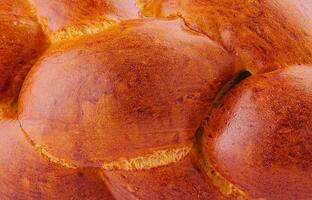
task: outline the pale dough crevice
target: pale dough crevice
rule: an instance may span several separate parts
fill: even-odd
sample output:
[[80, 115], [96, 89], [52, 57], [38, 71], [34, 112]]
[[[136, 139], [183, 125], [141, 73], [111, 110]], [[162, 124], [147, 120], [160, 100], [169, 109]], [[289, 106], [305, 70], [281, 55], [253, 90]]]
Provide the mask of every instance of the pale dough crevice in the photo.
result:
[[27, 140], [34, 148], [37, 153], [45, 159], [52, 163], [59, 165], [63, 167], [71, 169], [75, 169], [78, 168], [78, 167], [72, 164], [64, 159], [61, 159], [56, 157], [52, 155], [47, 151], [40, 145], [35, 143], [27, 133], [22, 127], [20, 123], [20, 127], [24, 135]]
[[74, 26], [68, 27], [58, 31], [54, 32], [48, 32], [47, 34], [52, 44], [53, 43], [64, 42], [64, 41], [71, 40], [79, 38], [83, 36], [94, 35], [103, 32], [112, 26], [118, 23], [117, 22], [117, 21], [110, 19], [106, 19], [101, 22], [91, 22], [81, 25]]
[[207, 179], [212, 182], [212, 183], [224, 196], [231, 197], [238, 200], [248, 200], [249, 198], [245, 192], [236, 186], [219, 173], [214, 167], [206, 156], [204, 155], [203, 150], [201, 146], [202, 135], [204, 130], [202, 127], [199, 127], [196, 133], [193, 148], [191, 153], [196, 155], [198, 165], [201, 170]]
[[101, 16], [101, 19], [96, 20], [91, 20], [83, 22], [80, 24], [74, 25], [61, 29], [57, 31], [53, 32], [49, 29], [47, 20], [45, 18], [38, 16], [38, 13], [35, 7], [29, 2], [27, 2], [27, 6], [26, 3], [25, 1], [25, 7], [26, 5], [29, 9], [31, 14], [35, 17], [37, 22], [41, 27], [49, 41], [51, 44], [62, 42], [79, 38], [83, 36], [86, 36], [96, 34], [104, 31], [113, 25], [117, 24], [117, 20]]
[[150, 169], [156, 167], [162, 166], [177, 162], [182, 159], [186, 157], [189, 153], [192, 147], [193, 146], [189, 145], [183, 147], [171, 149], [158, 150], [148, 155], [141, 156], [133, 158], [127, 159], [119, 159], [115, 161], [108, 163], [104, 163], [102, 166], [103, 169], [108, 170], [133, 170]]
[[[169, 148], [155, 151], [149, 154], [136, 157], [132, 158], [121, 158], [114, 161], [102, 164], [101, 168], [105, 170], [123, 170], [130, 171], [128, 170], [150, 169], [155, 167], [164, 166], [173, 163], [177, 162], [182, 159], [186, 157], [192, 149], [192, 145], [186, 145], [182, 147], [173, 148]], [[66, 168], [75, 169], [80, 167], [73, 164], [65, 159], [62, 159], [50, 154], [43, 146], [34, 142], [20, 124], [21, 129], [23, 133], [26, 138], [40, 155], [44, 158], [53, 163], [57, 164]]]

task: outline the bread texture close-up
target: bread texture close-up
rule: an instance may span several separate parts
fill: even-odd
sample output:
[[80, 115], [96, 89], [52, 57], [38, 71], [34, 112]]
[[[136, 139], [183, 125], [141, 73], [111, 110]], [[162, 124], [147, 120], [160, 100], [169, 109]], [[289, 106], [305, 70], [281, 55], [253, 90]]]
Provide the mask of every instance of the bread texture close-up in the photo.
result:
[[312, 200], [312, 0], [0, 0], [0, 200], [194, 200]]

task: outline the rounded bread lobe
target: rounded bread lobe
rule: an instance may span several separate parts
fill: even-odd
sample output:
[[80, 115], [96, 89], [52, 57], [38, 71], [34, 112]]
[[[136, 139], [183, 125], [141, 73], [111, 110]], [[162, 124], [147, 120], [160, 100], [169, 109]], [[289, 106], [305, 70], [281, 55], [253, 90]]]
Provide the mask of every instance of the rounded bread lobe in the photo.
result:
[[169, 18], [176, 16], [182, 17], [189, 26], [193, 29], [204, 33], [213, 40], [224, 46], [227, 50], [235, 52], [245, 63], [245, 68], [252, 72], [253, 74], [267, 72], [290, 65], [307, 64], [312, 64], [312, 11], [312, 5], [311, 1], [299, 0], [269, 0], [265, 1], [261, 0], [223, 0], [219, 1], [213, 0], [167, 0], [161, 1], [155, 0], [149, 1], [139, 0], [143, 5], [143, 13], [146, 15]]
[[17, 121], [13, 120], [1, 120], [0, 123], [0, 179], [0, 199], [7, 200], [35, 200], [39, 199], [46, 200], [73, 199], [82, 200], [86, 199], [95, 200], [103, 199], [104, 200], [112, 200], [114, 199], [105, 187], [104, 183], [96, 170], [87, 169], [83, 170], [75, 169], [66, 169], [60, 166], [55, 165], [44, 159], [37, 153], [29, 141], [25, 137]]
[[312, 198], [312, 108], [312, 66], [293, 66], [284, 69], [265, 74], [253, 76], [244, 81], [233, 90], [229, 92], [220, 106], [213, 111], [205, 130], [202, 143], [205, 155], [212, 163], [215, 168], [226, 178], [248, 193], [252, 198], [279, 199], [308, 199]]
[[47, 52], [30, 73], [24, 84], [20, 97], [19, 106], [19, 119], [25, 131], [35, 143], [40, 145], [55, 157], [67, 160], [78, 166], [99, 166], [105, 163], [124, 157], [129, 158], [150, 153], [159, 149], [179, 147], [191, 143], [197, 126], [207, 113], [218, 90], [238, 71], [233, 57], [216, 44], [200, 34], [192, 32], [185, 28], [180, 20], [167, 21], [157, 20], [135, 20], [122, 23], [102, 34], [65, 44]]
[[0, 118], [7, 117], [15, 113], [13, 108], [17, 98], [22, 82], [34, 61], [35, 58], [42, 52], [45, 47], [45, 38], [41, 29], [41, 28], [30, 14], [30, 11], [27, 6], [20, 0], [13, 1], [9, 0], [2, 0], [0, 6], [0, 84]]
[[147, 200], [153, 198], [154, 200], [159, 199], [178, 199], [185, 200], [194, 199], [217, 200], [223, 200], [228, 199], [222, 196], [218, 189], [213, 186], [209, 180], [207, 180], [198, 167], [196, 163], [196, 159], [192, 158], [196, 155], [190, 154], [183, 159], [175, 163], [168, 165], [146, 170], [142, 170], [126, 171], [122, 170], [108, 171], [102, 171], [104, 179], [107, 183], [107, 186], [117, 199], [133, 199], [134, 197], [143, 200]]

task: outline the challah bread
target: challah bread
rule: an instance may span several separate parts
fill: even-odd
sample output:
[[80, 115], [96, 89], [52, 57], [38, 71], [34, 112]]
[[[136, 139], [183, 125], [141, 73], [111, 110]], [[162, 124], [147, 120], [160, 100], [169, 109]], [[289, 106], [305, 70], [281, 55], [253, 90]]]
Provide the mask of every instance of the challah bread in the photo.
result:
[[202, 143], [204, 155], [209, 159], [218, 172], [245, 191], [252, 197], [257, 198], [261, 197], [269, 200], [281, 199], [285, 200], [302, 199], [312, 199], [312, 132], [312, 66], [293, 66], [288, 68], [265, 74], [254, 76], [245, 80], [233, 90], [229, 92], [219, 106], [213, 110], [208, 123], [205, 127]]
[[189, 155], [183, 159], [172, 164], [151, 169], [135, 170], [109, 170], [111, 171], [104, 170], [102, 171], [104, 179], [107, 183], [107, 186], [114, 196], [115, 198], [120, 199], [179, 199], [183, 200], [196, 199], [204, 199], [223, 200], [227, 199], [213, 186], [212, 182], [206, 180], [205, 176], [196, 165], [196, 155]]
[[71, 199], [121, 200], [188, 199], [223, 200], [227, 199], [288, 200], [292, 199], [307, 200], [312, 199], [311, 174], [311, 133], [312, 43], [311, 0], [277, 0], [262, 1], [228, 0], [136, 0], [18, 0], [14, 1], [0, 0], [0, 56], [0, 132], [0, 200]]
[[146, 1], [142, 0], [145, 15], [163, 17], [171, 17], [181, 16], [192, 29], [205, 33], [207, 36], [223, 45], [227, 50], [236, 52], [245, 62], [246, 68], [253, 73], [259, 73], [273, 70], [284, 66], [293, 64], [312, 63], [312, 31], [311, 10], [312, 2], [309, 0], [270, 0], [266, 1], [260, 0], [250, 0], [252, 1], [241, 0], [158, 0]]
[[13, 120], [2, 120], [0, 123], [0, 172], [0, 196], [2, 200], [26, 200], [24, 199], [35, 200], [42, 199], [44, 200], [77, 199], [86, 200], [84, 199], [97, 200], [104, 199], [110, 200], [114, 199], [106, 189], [96, 170], [90, 169], [76, 169], [78, 170], [67, 169], [48, 162], [42, 158], [25, 138], [18, 122]]
[[34, 59], [45, 49], [45, 38], [40, 27], [29, 13], [29, 8], [23, 1], [17, 0], [12, 1], [10, 0], [1, 0], [0, 7], [0, 30], [1, 34], [0, 41], [0, 118], [14, 115], [16, 110], [15, 107], [19, 89], [22, 83], [23, 78], [25, 77], [27, 72], [34, 62]]
[[226, 82], [234, 76], [238, 68], [233, 57], [219, 46], [202, 35], [185, 29], [181, 20], [166, 21], [156, 20], [137, 20], [124, 22], [101, 34], [57, 46], [46, 53], [31, 71], [25, 82], [20, 96], [19, 107], [19, 119], [23, 128], [33, 141], [54, 157], [65, 159], [75, 166], [101, 166], [125, 157], [131, 158], [153, 153], [161, 153], [163, 149], [182, 148], [191, 144], [197, 127], [200, 122], [206, 115], [216, 94]]
[[103, 1], [95, 0], [51, 0], [29, 0], [34, 10], [38, 17], [39, 21], [52, 42], [62, 41], [65, 39], [70, 39], [78, 36], [98, 33], [103, 31], [111, 25], [122, 19], [139, 18], [139, 11], [137, 6], [135, 0], [107, 0]]

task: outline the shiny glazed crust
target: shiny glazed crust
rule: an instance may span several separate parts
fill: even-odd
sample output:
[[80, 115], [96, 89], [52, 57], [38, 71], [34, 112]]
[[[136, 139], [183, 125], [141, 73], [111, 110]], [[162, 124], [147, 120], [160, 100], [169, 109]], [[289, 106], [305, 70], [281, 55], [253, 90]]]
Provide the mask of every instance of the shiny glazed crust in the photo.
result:
[[146, 14], [159, 17], [171, 17], [178, 16], [182, 17], [191, 28], [205, 34], [210, 38], [222, 44], [227, 50], [236, 52], [244, 61], [248, 70], [255, 73], [271, 71], [275, 69], [284, 67], [286, 65], [312, 63], [311, 49], [312, 25], [312, 2], [308, 0], [301, 0], [297, 1], [293, 0], [269, 0], [265, 1], [261, 0], [199, 0], [156, 0], [149, 3], [145, 2]]
[[35, 17], [30, 12], [30, 8], [22, 1], [18, 0], [14, 1], [8, 0], [2, 0], [0, 4], [1, 15], [0, 16], [0, 30], [1, 34], [0, 41], [0, 115], [13, 116], [16, 110], [13, 104], [16, 103], [18, 92], [21, 86], [22, 82], [31, 66], [34, 64], [34, 61], [46, 47], [46, 41], [40, 26], [36, 22]]
[[110, 200], [114, 199], [105, 188], [96, 170], [88, 169], [78, 169], [74, 170], [64, 168], [55, 164], [48, 162], [40, 156], [25, 138], [17, 120], [2, 120], [0, 123], [1, 136], [0, 145], [0, 168], [1, 172], [0, 179], [0, 195], [1, 199], [51, 199], [55, 200], [62, 199], [88, 199], [92, 200], [105, 199]]
[[97, 0], [0, 0], [0, 200], [72, 199], [109, 200], [139, 199], [146, 200], [196, 199], [209, 200], [242, 199], [275, 200], [312, 200], [312, 41], [312, 1], [306, 0]]
[[312, 186], [312, 160], [311, 143], [312, 137], [311, 133], [312, 127], [312, 71], [311, 66], [294, 66], [285, 69], [251, 77], [244, 81], [228, 94], [219, 107], [213, 110], [203, 136], [203, 142], [204, 154], [213, 164], [220, 173], [225, 175], [229, 180], [240, 187], [254, 197], [263, 197], [267, 199], [308, 199], [312, 198], [311, 190]]
[[202, 35], [185, 30], [180, 20], [167, 21], [149, 20], [138, 20], [121, 23], [101, 34], [91, 37], [87, 37], [49, 50], [30, 72], [20, 93], [19, 110], [19, 119], [23, 128], [35, 142], [41, 145], [54, 156], [68, 160], [77, 166], [98, 166], [122, 157], [132, 157], [146, 154], [161, 149], [172, 147], [180, 147], [192, 142], [197, 126], [207, 113], [217, 92], [235, 73], [235, 68], [234, 58], [220, 47]]

